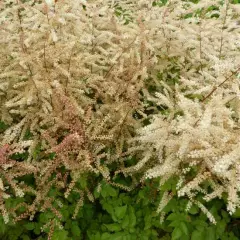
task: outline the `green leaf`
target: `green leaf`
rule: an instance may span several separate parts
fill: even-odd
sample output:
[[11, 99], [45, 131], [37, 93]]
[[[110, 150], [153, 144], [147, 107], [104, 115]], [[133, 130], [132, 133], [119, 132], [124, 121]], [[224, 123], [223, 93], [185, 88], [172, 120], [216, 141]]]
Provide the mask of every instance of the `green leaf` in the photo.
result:
[[24, 235], [20, 238], [23, 240], [31, 240], [29, 236], [25, 234], [26, 235]]
[[5, 232], [7, 228], [6, 225], [3, 220], [2, 216], [0, 216], [0, 232], [1, 234]]
[[130, 234], [125, 232], [119, 232], [111, 235], [111, 240], [131, 240], [132, 239]]
[[24, 227], [28, 230], [33, 230], [35, 228], [35, 224], [32, 222], [30, 222], [24, 225]]
[[195, 225], [197, 229], [202, 229], [207, 227], [208, 225], [205, 221], [201, 220], [198, 220], [198, 219], [193, 222], [194, 227]]
[[158, 237], [159, 234], [156, 230], [152, 229], [151, 232], [152, 236]]
[[119, 207], [117, 207], [113, 210], [115, 210], [116, 217], [119, 219], [121, 219], [125, 216], [127, 209], [127, 205]]
[[41, 230], [39, 226], [38, 226], [34, 228], [34, 234], [39, 235], [41, 232]]
[[152, 224], [152, 217], [150, 213], [148, 212], [146, 212], [145, 215], [144, 219], [145, 225], [144, 230], [146, 230], [150, 228], [151, 228]]
[[110, 214], [112, 215], [114, 212], [113, 206], [106, 202], [105, 202], [102, 204], [103, 208], [104, 209]]
[[108, 195], [106, 187], [106, 184], [103, 184], [101, 190], [101, 196], [104, 198], [106, 198]]
[[101, 240], [101, 235], [99, 231], [98, 233], [93, 235], [94, 234], [89, 234], [88, 232], [88, 236], [89, 240]]
[[108, 194], [112, 197], [117, 197], [118, 195], [118, 194], [117, 190], [112, 187], [113, 186], [107, 185], [107, 189], [106, 189]]
[[240, 208], [239, 208], [233, 213], [232, 218], [240, 218]]
[[224, 219], [228, 220], [229, 219], [229, 215], [226, 211], [222, 210], [221, 209], [221, 214]]
[[215, 228], [214, 227], [210, 227], [206, 229], [206, 235], [205, 239], [208, 240], [216, 240], [216, 235]]
[[180, 228], [175, 228], [172, 233], [172, 240], [179, 239], [180, 239], [181, 235], [182, 237], [182, 232]]
[[100, 197], [100, 191], [97, 191], [97, 188], [95, 188], [93, 194], [95, 199]]
[[178, 203], [177, 199], [174, 198], [173, 197], [165, 207], [164, 210], [166, 212], [174, 211], [175, 209], [175, 211], [178, 210]]
[[73, 224], [71, 227], [71, 229], [73, 236], [75, 236], [80, 237], [81, 233], [81, 231], [77, 224]]
[[138, 197], [141, 199], [145, 198], [145, 191], [144, 190], [140, 190], [138, 193]]
[[111, 234], [107, 233], [103, 233], [101, 237], [101, 240], [110, 240], [111, 238]]
[[216, 234], [220, 237], [223, 235], [226, 228], [226, 224], [227, 225], [225, 221], [224, 220], [220, 220], [222, 221], [217, 222], [217, 226], [215, 227], [217, 227], [216, 232]]
[[122, 221], [121, 220], [121, 225], [123, 229], [127, 228], [129, 224], [130, 219], [129, 221], [129, 215], [125, 215]]
[[68, 238], [68, 232], [64, 230], [58, 230], [54, 232], [51, 240], [67, 240]]
[[136, 223], [136, 218], [134, 208], [131, 206], [129, 206], [129, 227], [134, 227]]
[[168, 226], [173, 227], [179, 227], [179, 226], [181, 222], [179, 220], [175, 220], [171, 222]]
[[64, 219], [68, 219], [70, 214], [69, 209], [64, 207], [65, 208], [60, 209], [60, 211]]
[[79, 181], [80, 181], [80, 185], [84, 190], [87, 186], [87, 181], [86, 177], [81, 177]]
[[39, 221], [43, 223], [46, 223], [49, 219], [54, 218], [54, 214], [50, 212], [44, 212], [46, 213], [41, 213], [39, 217]]
[[148, 236], [144, 235], [140, 235], [140, 240], [148, 240], [150, 238]]
[[196, 230], [192, 233], [191, 240], [204, 240], [204, 236], [203, 232]]
[[136, 233], [135, 228], [129, 228], [129, 233], [135, 233], [135, 231]]
[[175, 213], [171, 213], [167, 218], [167, 220], [179, 220], [179, 214]]
[[185, 221], [186, 221], [187, 217], [186, 213], [171, 213], [167, 218], [167, 220], [171, 220], [170, 221], [172, 220]]
[[104, 226], [106, 226], [108, 230], [112, 232], [116, 232], [121, 231], [121, 226], [119, 224], [115, 223], [111, 224], [104, 224]]
[[104, 183], [102, 186], [101, 190], [101, 194], [103, 198], [105, 198], [109, 196], [113, 197], [117, 197], [118, 195], [118, 190], [113, 187], [109, 184]]
[[1, 120], [0, 122], [0, 133], [5, 131], [9, 126], [3, 122]]
[[199, 211], [199, 209], [196, 205], [192, 205], [192, 206], [188, 212], [193, 215], [197, 214]]
[[185, 222], [180, 222], [180, 228], [183, 233], [188, 236], [189, 235], [189, 231], [187, 226]]

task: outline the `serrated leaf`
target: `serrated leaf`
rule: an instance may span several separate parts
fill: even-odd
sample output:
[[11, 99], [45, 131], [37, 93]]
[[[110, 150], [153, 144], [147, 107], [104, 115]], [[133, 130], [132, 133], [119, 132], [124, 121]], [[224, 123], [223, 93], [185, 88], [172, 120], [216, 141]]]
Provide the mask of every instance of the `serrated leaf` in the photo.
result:
[[112, 187], [113, 186], [108, 185], [106, 190], [109, 196], [113, 197], [117, 197], [118, 193], [117, 190]]
[[130, 239], [129, 238], [129, 234], [127, 234], [123, 232], [119, 232], [119, 233], [112, 234], [111, 236], [111, 240], [132, 240]]
[[125, 215], [127, 210], [127, 205], [119, 207], [115, 207], [114, 212], [115, 210], [115, 214], [118, 219], [122, 219]]
[[100, 191], [102, 197], [105, 198], [106, 198], [108, 194], [107, 195], [106, 185], [104, 184], [101, 189], [101, 193]]
[[114, 211], [113, 206], [106, 202], [105, 201], [102, 205], [104, 210], [105, 210], [110, 214], [112, 215]]
[[222, 210], [221, 209], [221, 214], [224, 219], [229, 219], [229, 215], [226, 211]]
[[175, 228], [172, 233], [172, 240], [180, 239], [181, 235], [182, 237], [182, 232], [180, 228]]
[[151, 222], [152, 218], [152, 217], [150, 213], [146, 213], [145, 218], [144, 216], [145, 225], [144, 230], [146, 230], [150, 228], [151, 228], [152, 224], [152, 220]]
[[101, 240], [110, 240], [111, 238], [111, 234], [107, 233], [103, 233], [101, 236]]
[[173, 227], [179, 227], [180, 223], [180, 221], [179, 220], [175, 220], [171, 222], [168, 226]]
[[60, 209], [60, 211], [64, 219], [68, 219], [70, 214], [69, 211], [69, 209], [62, 209], [64, 208]]
[[81, 231], [79, 227], [77, 226], [79, 225], [74, 224], [71, 226], [71, 230], [74, 237], [75, 236], [80, 237], [81, 233]]
[[34, 229], [34, 233], [37, 235], [39, 235], [41, 231], [40, 226], [40, 224], [36, 224]]
[[43, 223], [45, 223], [50, 219], [54, 217], [54, 214], [49, 212], [44, 212], [46, 213], [41, 213], [39, 217], [39, 221]]
[[24, 235], [20, 238], [23, 240], [31, 240], [29, 236], [25, 234], [26, 235]]
[[129, 224], [129, 215], [125, 215], [122, 221], [121, 222], [122, 225], [121, 225], [123, 229], [127, 228]]
[[223, 235], [226, 228], [227, 224], [224, 220], [222, 220], [218, 222], [216, 228], [217, 226], [216, 233], [220, 238], [222, 235]]
[[232, 218], [240, 218], [240, 208], [239, 208], [233, 213]]
[[88, 234], [89, 240], [101, 240], [101, 235], [99, 231], [97, 234], [90, 236]]
[[100, 191], [97, 191], [97, 188], [95, 188], [93, 194], [93, 195], [95, 199], [99, 198], [100, 194]]
[[130, 227], [134, 227], [136, 223], [136, 218], [134, 208], [131, 206], [129, 206], [129, 225]]
[[144, 190], [140, 190], [138, 193], [138, 197], [141, 199], [145, 198], [145, 191]]
[[106, 226], [108, 230], [112, 232], [116, 232], [121, 231], [121, 227], [118, 223], [115, 223], [111, 224], [104, 224], [104, 226]]
[[168, 220], [177, 220], [178, 219], [178, 215], [176, 213], [172, 213], [165, 219]]
[[168, 234], [164, 236], [159, 239], [160, 240], [171, 240], [171, 238]]
[[0, 232], [1, 234], [5, 232], [7, 228], [6, 225], [3, 220], [2, 216], [0, 216], [0, 224], [1, 228], [0, 226]]
[[202, 232], [200, 231], [195, 230], [192, 234], [191, 239], [192, 240], [204, 240], [204, 236]]
[[188, 236], [189, 235], [189, 231], [187, 226], [185, 222], [180, 222], [180, 226], [179, 224], [181, 230], [184, 234]]
[[158, 236], [158, 232], [156, 230], [152, 229], [151, 233], [153, 237], [154, 236], [157, 237]]
[[87, 181], [86, 177], [81, 177], [80, 180], [80, 184], [83, 189], [85, 189], [87, 186]]
[[173, 197], [165, 207], [164, 210], [166, 213], [171, 211], [178, 210], [178, 201], [174, 198]]
[[140, 240], [148, 240], [149, 239], [148, 236], [141, 235], [140, 238]]
[[205, 236], [206, 234], [205, 239], [208, 240], [216, 240], [216, 232], [214, 227], [210, 227], [206, 229], [206, 233]]
[[188, 212], [193, 215], [197, 214], [199, 211], [199, 209], [196, 205], [192, 205], [192, 206]]
[[198, 220], [198, 219], [194, 221], [193, 224], [194, 225], [197, 227], [200, 227], [198, 226], [203, 227], [204, 227], [204, 228], [208, 226], [208, 225], [205, 221], [201, 220]]
[[68, 238], [68, 232], [64, 230], [58, 230], [54, 232], [51, 240], [67, 240]]
[[35, 228], [35, 224], [32, 222], [30, 222], [24, 225], [24, 227], [28, 230], [33, 230]]
[[129, 233], [135, 233], [135, 228], [129, 228]]

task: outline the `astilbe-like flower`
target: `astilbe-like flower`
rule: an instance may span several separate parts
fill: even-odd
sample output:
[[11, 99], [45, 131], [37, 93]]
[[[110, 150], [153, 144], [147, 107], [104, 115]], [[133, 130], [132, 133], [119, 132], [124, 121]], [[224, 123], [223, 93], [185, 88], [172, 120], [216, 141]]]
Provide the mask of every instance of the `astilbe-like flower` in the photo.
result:
[[[13, 153], [28, 153], [26, 162], [15, 161], [13, 165], [7, 166], [3, 173], [11, 186], [16, 189], [16, 183], [11, 180], [11, 173], [15, 178], [34, 172], [34, 182], [36, 189], [31, 188], [23, 183], [16, 193], [22, 195], [21, 189], [31, 192], [36, 196], [23, 214], [14, 216], [16, 221], [28, 217], [32, 219], [37, 211], [44, 205], [44, 212], [48, 207], [53, 211], [53, 199], [49, 199], [49, 192], [51, 188], [64, 189], [66, 198], [73, 190], [78, 191], [77, 182], [84, 173], [100, 173], [106, 180], [110, 182], [110, 171], [107, 165], [117, 160], [124, 150], [126, 139], [134, 135], [134, 131], [140, 124], [133, 113], [144, 116], [140, 92], [142, 88], [149, 69], [156, 61], [154, 50], [151, 45], [149, 32], [143, 20], [146, 13], [145, 6], [134, 0], [130, 10], [132, 16], [126, 25], [126, 19], [116, 16], [113, 2], [108, 0], [86, 1], [77, 0], [45, 1], [16, 1], [10, 4], [9, 0], [3, 0], [0, 7], [0, 34], [5, 37], [0, 40], [0, 109], [1, 121], [10, 125], [8, 129], [0, 133], [0, 145], [8, 144], [13, 146]], [[129, 7], [128, 0], [117, 3], [124, 8]], [[90, 190], [86, 190], [82, 195], [92, 200]], [[20, 175], [20, 168], [25, 168]], [[76, 209], [82, 204], [78, 202]], [[121, 186], [116, 183], [110, 183], [114, 185]], [[122, 186], [129, 190], [129, 186]]]
[[[5, 200], [10, 197], [16, 198], [17, 197], [24, 197], [25, 193], [30, 192], [36, 195], [35, 191], [24, 183], [19, 181], [19, 177], [34, 174], [32, 175], [37, 175], [38, 169], [34, 166], [25, 162], [17, 162], [16, 160], [12, 160], [11, 157], [13, 156], [14, 152], [19, 150], [16, 145], [5, 145], [0, 148], [0, 190], [1, 214], [3, 215], [5, 223], [8, 223], [10, 219], [15, 219], [17, 216], [17, 211], [20, 205], [15, 207], [15, 209], [9, 209], [5, 207]], [[26, 204], [23, 204], [27, 212], [30, 206]]]
[[[132, 130], [140, 125], [132, 115], [136, 111], [142, 112], [143, 108], [139, 98], [139, 92], [143, 86], [143, 82], [147, 75], [148, 68], [155, 62], [154, 52], [149, 43], [148, 31], [145, 27], [140, 11], [138, 18], [126, 25], [123, 20], [115, 15], [115, 11], [109, 1], [90, 1], [85, 3], [81, 1], [59, 1], [50, 3], [43, 1], [29, 1], [25, 2], [19, 1], [10, 5], [5, 0], [4, 7], [0, 12], [1, 34], [5, 36], [1, 41], [1, 50], [2, 56], [0, 66], [0, 91], [1, 101], [0, 108], [2, 120], [12, 125], [8, 132], [4, 135], [5, 142], [19, 141], [29, 127], [34, 135], [28, 161], [32, 160], [32, 151], [39, 140], [39, 128], [46, 127], [51, 127], [55, 124], [55, 120], [51, 118], [56, 110], [53, 106], [55, 85], [59, 84], [73, 100], [83, 115], [87, 106], [92, 106], [95, 110], [97, 119], [109, 116], [111, 120], [112, 135], [118, 131], [118, 139], [123, 135], [131, 136]], [[138, 4], [134, 3], [137, 8], [141, 10]]]
[[[0, 41], [0, 108], [1, 120], [11, 125], [8, 129], [0, 133], [0, 146], [12, 146], [11, 153], [28, 152], [28, 158], [26, 162], [6, 160], [7, 147], [2, 147], [2, 186], [7, 182], [17, 195], [22, 196], [25, 191], [32, 191], [36, 197], [24, 213], [15, 219], [32, 216], [43, 206], [44, 212], [48, 207], [60, 217], [53, 207], [53, 202], [48, 193], [53, 186], [64, 190], [67, 198], [73, 189], [80, 194], [80, 200], [77, 205], [75, 215], [82, 203], [85, 194], [91, 199], [89, 188], [82, 192], [76, 187], [78, 179], [85, 173], [100, 173], [107, 181], [111, 182], [109, 165], [113, 162], [119, 163], [116, 173], [133, 175], [143, 170], [146, 178], [161, 177], [161, 185], [171, 177], [175, 176], [179, 177], [178, 192], [180, 196], [187, 196], [192, 203], [196, 204], [214, 221], [202, 204], [194, 199], [198, 192], [204, 193], [206, 201], [227, 191], [229, 200], [228, 209], [232, 214], [239, 205], [239, 121], [239, 78], [236, 77], [239, 71], [239, 46], [235, 43], [239, 40], [240, 31], [236, 24], [236, 19], [239, 15], [239, 8], [228, 1], [218, 5], [215, 1], [202, 0], [197, 4], [175, 0], [168, 1], [166, 5], [161, 7], [152, 6], [155, 1], [141, 0], [112, 1], [108, 0], [85, 1], [79, 0], [43, 1], [16, 1], [10, 5], [8, 0], [4, 0], [0, 7], [0, 34], [4, 36]], [[156, 114], [149, 125], [139, 130], [139, 136], [132, 141], [137, 140], [138, 147], [133, 147], [126, 151], [127, 141], [141, 125], [136, 116], [140, 115], [142, 122], [146, 118], [145, 109]], [[20, 187], [14, 179], [29, 173], [34, 173], [36, 192], [23, 183]], [[134, 151], [143, 152], [143, 158], [134, 166], [124, 168], [125, 157], [128, 153], [133, 157]], [[202, 183], [207, 180], [212, 181], [212, 191], [208, 192], [203, 188]], [[128, 9], [127, 14], [115, 14], [115, 6], [123, 10]], [[35, 148], [40, 145], [42, 156], [35, 156]], [[170, 192], [160, 204], [160, 210], [169, 199]], [[1, 210], [7, 220], [6, 211], [1, 201]], [[217, 11], [208, 10], [211, 5], [217, 5]], [[197, 171], [196, 176], [189, 178], [190, 171]], [[32, 134], [28, 140], [25, 139], [28, 131]], [[142, 103], [144, 97], [148, 98], [148, 102]], [[56, 154], [51, 159], [48, 154]]]
[[[239, 72], [239, 49], [236, 45], [234, 39], [238, 39], [240, 35], [240, 29], [232, 27], [240, 13], [239, 6], [234, 5], [227, 1], [219, 5], [214, 1], [201, 1], [197, 4], [174, 1], [170, 1], [161, 9], [161, 18], [152, 21], [152, 28], [159, 32], [154, 36], [160, 39], [155, 46], [159, 51], [159, 64], [156, 64], [152, 71], [153, 78], [157, 92], [155, 93], [145, 91], [148, 98], [156, 108], [150, 124], [139, 130], [139, 136], [130, 141], [136, 141], [136, 152], [139, 146], [145, 146], [143, 157], [136, 166], [120, 170], [121, 172], [131, 174], [142, 171], [145, 173], [145, 178], [155, 178], [160, 177], [160, 185], [172, 177], [180, 178], [177, 189], [179, 197], [184, 196], [188, 197], [192, 203], [197, 204], [207, 215], [211, 222], [215, 223], [214, 219], [200, 202], [196, 202], [195, 197], [200, 191], [208, 202], [215, 197], [222, 197], [225, 192], [228, 196], [228, 210], [231, 215], [239, 206], [239, 175], [238, 168], [240, 162], [239, 141]], [[217, 6], [217, 11], [213, 13], [208, 7], [212, 4]], [[208, 181], [215, 183], [205, 190], [204, 183]], [[150, 150], [152, 157], [145, 162], [145, 156]], [[195, 13], [196, 9], [201, 9], [200, 13]], [[159, 79], [155, 79], [157, 71]], [[192, 17], [186, 15], [191, 13]], [[217, 13], [218, 17], [213, 16]]]

